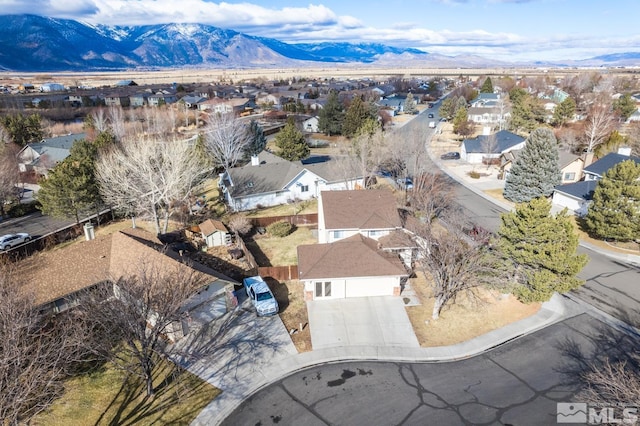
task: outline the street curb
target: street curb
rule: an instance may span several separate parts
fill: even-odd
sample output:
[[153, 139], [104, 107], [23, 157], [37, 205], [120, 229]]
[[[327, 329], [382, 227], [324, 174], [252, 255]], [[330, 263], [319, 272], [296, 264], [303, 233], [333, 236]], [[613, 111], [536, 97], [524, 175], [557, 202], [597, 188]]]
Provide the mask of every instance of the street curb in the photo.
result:
[[299, 371], [322, 364], [355, 361], [404, 362], [416, 362], [429, 363], [458, 361], [476, 356], [502, 345], [561, 321], [585, 312], [571, 301], [558, 294], [554, 294], [550, 301], [543, 303], [541, 308], [536, 314], [467, 341], [455, 345], [430, 348], [359, 346], [325, 348], [297, 354], [285, 358], [261, 373], [252, 384], [245, 384], [242, 394], [225, 390], [208, 405], [200, 413], [192, 422], [192, 426], [218, 425], [223, 421], [248, 398], [273, 383]]

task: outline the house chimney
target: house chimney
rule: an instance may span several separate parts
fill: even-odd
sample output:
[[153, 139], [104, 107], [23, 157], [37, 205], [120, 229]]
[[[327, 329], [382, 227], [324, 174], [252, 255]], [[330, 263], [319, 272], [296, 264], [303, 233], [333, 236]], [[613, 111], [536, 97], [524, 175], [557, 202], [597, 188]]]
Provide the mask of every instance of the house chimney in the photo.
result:
[[583, 167], [586, 167], [592, 164], [593, 163], [594, 153], [592, 152], [585, 152], [583, 155], [583, 160], [584, 162]]
[[251, 164], [252, 166], [256, 166], [260, 165], [260, 161], [258, 155], [252, 155], [251, 158]]
[[621, 155], [627, 156], [631, 156], [631, 147], [619, 147], [617, 153]]

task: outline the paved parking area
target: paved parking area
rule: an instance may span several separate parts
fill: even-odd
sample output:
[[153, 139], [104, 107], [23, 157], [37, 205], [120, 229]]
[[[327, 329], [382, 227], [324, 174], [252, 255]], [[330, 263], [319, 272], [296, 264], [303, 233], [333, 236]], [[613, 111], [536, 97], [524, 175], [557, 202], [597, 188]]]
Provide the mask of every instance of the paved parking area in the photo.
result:
[[314, 350], [324, 348], [343, 346], [387, 346], [420, 347], [407, 314], [401, 297], [385, 296], [365, 297], [312, 301], [307, 303], [312, 343]]

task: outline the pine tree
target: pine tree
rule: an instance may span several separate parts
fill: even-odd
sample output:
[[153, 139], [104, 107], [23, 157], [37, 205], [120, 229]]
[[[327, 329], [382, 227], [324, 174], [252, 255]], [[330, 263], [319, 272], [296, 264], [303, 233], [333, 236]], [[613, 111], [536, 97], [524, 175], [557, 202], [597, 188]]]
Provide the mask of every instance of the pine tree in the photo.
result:
[[320, 110], [318, 118], [318, 130], [330, 136], [333, 135], [339, 135], [342, 131], [342, 123], [344, 119], [344, 113], [343, 108], [339, 101], [337, 92], [333, 91], [327, 96], [327, 101], [322, 109]]
[[304, 136], [295, 126], [293, 119], [290, 118], [285, 126], [275, 137], [276, 146], [280, 149], [279, 155], [283, 158], [289, 161], [295, 161], [303, 159], [309, 156], [310, 152], [310, 149], [305, 140]]
[[619, 163], [604, 174], [597, 184], [593, 195], [593, 199], [585, 219], [585, 225], [592, 234], [600, 238], [612, 239], [618, 241], [629, 241], [640, 237], [640, 164], [631, 159]]
[[561, 174], [559, 166], [559, 156], [556, 138], [551, 130], [547, 128], [538, 128], [531, 133], [525, 145], [507, 177], [503, 194], [506, 199], [516, 202], [526, 202], [539, 197], [548, 197], [553, 193], [554, 187], [561, 183]]
[[552, 123], [557, 126], [562, 126], [568, 121], [572, 119], [575, 113], [576, 107], [575, 101], [572, 98], [568, 97], [566, 99], [556, 106], [552, 119]]
[[491, 79], [490, 77], [487, 77], [483, 83], [482, 87], [481, 85], [480, 93], [492, 93], [495, 91], [494, 90]]
[[81, 213], [87, 213], [97, 207], [101, 202], [98, 183], [95, 177], [95, 162], [97, 155], [97, 149], [94, 144], [85, 140], [80, 140], [74, 143], [69, 156], [50, 171], [46, 179], [41, 182], [41, 187], [36, 197], [41, 204], [41, 209], [44, 214], [62, 218], [73, 218], [79, 223]]
[[631, 94], [627, 93], [622, 96], [614, 101], [612, 106], [614, 111], [618, 114], [623, 121], [626, 121], [634, 112], [638, 110], [636, 103], [632, 98]]
[[412, 93], [408, 93], [406, 98], [405, 101], [403, 109], [405, 114], [415, 114], [418, 112], [416, 104], [416, 102]]
[[250, 135], [249, 142], [247, 148], [247, 152], [250, 156], [257, 155], [265, 149], [267, 142], [262, 126], [255, 120], [251, 120], [248, 130]]
[[498, 244], [500, 252], [513, 267], [513, 278], [516, 285], [515, 293], [520, 300], [526, 303], [549, 300], [554, 292], [566, 292], [579, 287], [585, 282], [576, 276], [586, 264], [589, 258], [585, 255], [576, 253], [579, 240], [571, 219], [567, 214], [566, 209], [554, 217], [550, 214], [551, 202], [543, 198], [537, 198], [525, 203], [519, 204], [516, 209], [501, 216], [501, 225], [498, 232], [499, 237]]
[[377, 114], [374, 113], [374, 109], [367, 102], [363, 101], [361, 97], [355, 96], [352, 101], [344, 116], [344, 120], [342, 124], [342, 135], [351, 138], [357, 134], [360, 128], [368, 118], [374, 118], [375, 120]]

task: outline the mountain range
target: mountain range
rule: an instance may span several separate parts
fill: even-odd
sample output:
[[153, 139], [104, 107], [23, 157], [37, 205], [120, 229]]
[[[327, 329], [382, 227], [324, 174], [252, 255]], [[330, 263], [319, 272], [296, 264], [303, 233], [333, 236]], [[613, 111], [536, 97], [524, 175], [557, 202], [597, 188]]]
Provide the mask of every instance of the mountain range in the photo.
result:
[[446, 56], [409, 48], [398, 48], [376, 43], [319, 43], [289, 44], [275, 39], [252, 36], [235, 31], [199, 24], [165, 24], [138, 26], [116, 26], [90, 25], [77, 21], [51, 18], [34, 15], [0, 15], [0, 70], [29, 72], [64, 71], [111, 71], [136, 69], [193, 68], [255, 68], [316, 66], [323, 63], [354, 63], [383, 65], [395, 65], [408, 62], [429, 67], [487, 67], [525, 65], [546, 66], [627, 66], [640, 64], [640, 53], [628, 53], [605, 55], [582, 61], [568, 61], [562, 64], [553, 63], [513, 64], [472, 55]]

